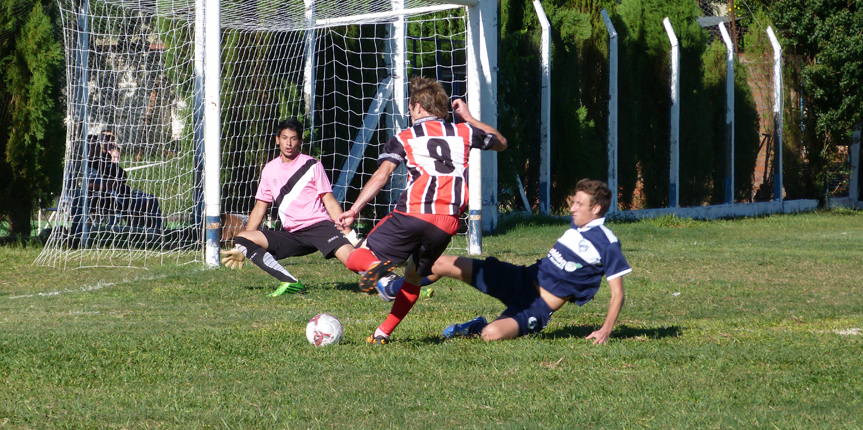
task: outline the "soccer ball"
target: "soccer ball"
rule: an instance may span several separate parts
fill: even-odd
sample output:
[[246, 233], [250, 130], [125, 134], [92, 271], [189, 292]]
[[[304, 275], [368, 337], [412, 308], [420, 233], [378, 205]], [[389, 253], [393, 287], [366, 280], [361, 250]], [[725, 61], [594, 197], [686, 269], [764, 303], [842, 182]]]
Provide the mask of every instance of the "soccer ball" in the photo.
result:
[[332, 344], [339, 344], [343, 333], [343, 329], [342, 325], [338, 319], [330, 314], [323, 313], [317, 315], [310, 320], [306, 328], [306, 336], [309, 342], [316, 346], [324, 346]]

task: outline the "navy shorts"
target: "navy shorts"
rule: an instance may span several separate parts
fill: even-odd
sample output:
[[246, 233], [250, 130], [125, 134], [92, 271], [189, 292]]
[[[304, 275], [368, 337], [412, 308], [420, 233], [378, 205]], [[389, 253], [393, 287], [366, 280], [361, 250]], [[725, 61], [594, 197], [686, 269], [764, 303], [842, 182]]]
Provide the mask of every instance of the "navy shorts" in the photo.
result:
[[282, 229], [278, 230], [266, 230], [262, 231], [268, 242], [267, 251], [277, 260], [291, 257], [307, 255], [319, 250], [326, 259], [334, 258], [336, 250], [345, 245], [351, 244], [341, 231], [337, 229], [332, 221], [322, 221], [309, 227], [293, 232], [288, 232]]
[[398, 265], [403, 264], [412, 256], [420, 276], [427, 276], [433, 273], [431, 269], [434, 263], [443, 253], [447, 248], [451, 240], [452, 235], [431, 223], [416, 217], [397, 212], [393, 212], [378, 223], [376, 227], [370, 232], [366, 239], [369, 249], [381, 260], [389, 260]]
[[542, 297], [529, 268], [524, 266], [519, 266], [501, 261], [493, 257], [489, 257], [484, 260], [473, 260], [471, 285], [480, 291], [498, 299], [507, 306], [501, 316], [515, 319], [519, 326], [519, 336], [540, 332], [548, 323], [553, 313], [551, 309]]

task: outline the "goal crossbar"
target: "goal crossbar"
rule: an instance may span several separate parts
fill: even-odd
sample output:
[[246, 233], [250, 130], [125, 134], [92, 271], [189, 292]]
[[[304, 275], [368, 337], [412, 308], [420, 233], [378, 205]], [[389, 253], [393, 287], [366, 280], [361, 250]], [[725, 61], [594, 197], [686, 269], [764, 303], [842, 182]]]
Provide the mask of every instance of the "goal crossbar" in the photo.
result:
[[[494, 106], [495, 46], [496, 3], [491, 0], [370, 0], [339, 2], [316, 0], [265, 0], [249, 3], [197, 0], [143, 3], [132, 0], [57, 0], [63, 25], [67, 70], [67, 126], [64, 183], [50, 237], [36, 263], [56, 267], [147, 267], [172, 262], [218, 264], [214, 257], [244, 226], [229, 223], [251, 213], [263, 166], [279, 154], [273, 138], [275, 123], [292, 116], [306, 125], [303, 151], [322, 161], [340, 205], [350, 205], [377, 168], [377, 158], [388, 139], [408, 127], [407, 82], [414, 76], [435, 77], [453, 97], [467, 99], [475, 118], [496, 125]], [[361, 228], [369, 228], [389, 212], [406, 184], [407, 172], [402, 166], [379, 196], [359, 216]], [[108, 158], [125, 172], [124, 184], [132, 193], [99, 191], [92, 187], [109, 148], [100, 136], [104, 130], [116, 135], [116, 153]], [[480, 220], [482, 196], [482, 176], [472, 173], [470, 221]], [[475, 251], [473, 238], [462, 248]], [[204, 88], [218, 89], [206, 99]], [[478, 228], [469, 228], [468, 235], [479, 234]], [[215, 107], [219, 115], [203, 115]], [[471, 171], [482, 165], [471, 161]], [[490, 42], [473, 40], [489, 36]], [[279, 221], [265, 221], [276, 228]]]
[[433, 13], [464, 7], [464, 5], [454, 4], [443, 4], [443, 5], [420, 7], [410, 9], [392, 10], [393, 11], [355, 15], [347, 17], [338, 18], [320, 19], [315, 21], [317, 28], [323, 28], [342, 25], [360, 23], [384, 23], [392, 21], [404, 16]]

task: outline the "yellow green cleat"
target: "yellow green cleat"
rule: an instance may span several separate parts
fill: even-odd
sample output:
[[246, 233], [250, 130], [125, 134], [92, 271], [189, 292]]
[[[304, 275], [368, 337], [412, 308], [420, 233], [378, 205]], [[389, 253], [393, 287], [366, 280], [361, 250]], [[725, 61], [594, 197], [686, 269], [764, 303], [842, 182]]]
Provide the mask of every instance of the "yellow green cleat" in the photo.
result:
[[298, 281], [294, 283], [288, 282], [284, 282], [280, 285], [278, 289], [268, 295], [271, 297], [275, 297], [280, 296], [284, 294], [296, 294], [305, 292], [305, 286], [300, 282]]

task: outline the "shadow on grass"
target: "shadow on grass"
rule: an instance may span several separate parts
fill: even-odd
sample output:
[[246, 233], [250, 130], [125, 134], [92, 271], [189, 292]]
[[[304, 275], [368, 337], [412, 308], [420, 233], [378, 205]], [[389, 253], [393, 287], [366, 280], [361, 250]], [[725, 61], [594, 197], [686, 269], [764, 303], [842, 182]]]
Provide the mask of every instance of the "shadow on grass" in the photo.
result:
[[[367, 294], [359, 291], [357, 287], [357, 283], [351, 282], [332, 282], [334, 283], [319, 284], [313, 285], [305, 284], [307, 292], [309, 288], [323, 288], [329, 290], [329, 289], [343, 291], [354, 292], [360, 294]], [[243, 287], [248, 290], [260, 290], [269, 289], [273, 290], [278, 287], [278, 281], [275, 283], [270, 284], [252, 285]]]
[[441, 344], [449, 340], [444, 338], [440, 335], [427, 335], [417, 338], [404, 338], [400, 339], [397, 337], [393, 337], [394, 341], [398, 341], [401, 340], [407, 343], [414, 343], [422, 345], [436, 345]]
[[[677, 326], [672, 326], [656, 328], [631, 328], [623, 325], [616, 328], [610, 336], [615, 339], [643, 339], [656, 340], [671, 337], [679, 337], [682, 333], [682, 329]], [[574, 338], [583, 339], [598, 328], [597, 326], [587, 325], [573, 326], [549, 332], [542, 332], [541, 337], [545, 339], [569, 339]], [[436, 345], [452, 340], [446, 339], [439, 335], [428, 335], [418, 338], [402, 338], [394, 337], [393, 342], [401, 341], [407, 343], [414, 343], [426, 345]]]
[[361, 292], [358, 288], [358, 281], [356, 282], [335, 282], [330, 284], [332, 289], [336, 290], [353, 292], [363, 294], [369, 294]]
[[[682, 329], [678, 326], [671, 326], [656, 328], [632, 328], [625, 325], [621, 325], [614, 329], [610, 338], [621, 339], [630, 339], [639, 338], [655, 340], [671, 337], [679, 337], [682, 333]], [[566, 338], [584, 338], [600, 327], [591, 325], [581, 325], [579, 326], [571, 326], [553, 331], [549, 332], [543, 332], [543, 337], [551, 339]]]

